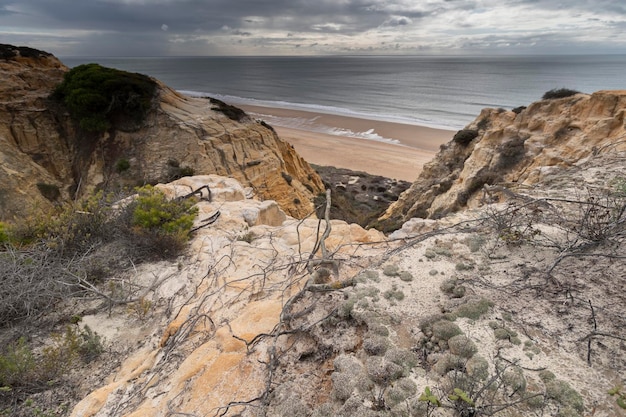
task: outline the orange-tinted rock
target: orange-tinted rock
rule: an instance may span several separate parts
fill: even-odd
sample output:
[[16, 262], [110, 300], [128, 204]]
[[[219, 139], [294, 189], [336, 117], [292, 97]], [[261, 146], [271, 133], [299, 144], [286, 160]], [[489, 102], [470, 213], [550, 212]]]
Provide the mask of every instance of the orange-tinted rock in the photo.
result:
[[[290, 145], [280, 139], [272, 128], [245, 115], [239, 121], [232, 120], [208, 99], [185, 97], [159, 82], [153, 108], [140, 128], [132, 131], [117, 128], [89, 138], [77, 130], [68, 113], [49, 97], [68, 70], [57, 58], [44, 52], [26, 58], [19, 55], [0, 61], [0, 153], [0, 219], [6, 220], [23, 215], [25, 210], [35, 205], [44, 208], [53, 204], [39, 191], [42, 184], [58, 189], [58, 201], [67, 201], [98, 188], [129, 186], [169, 181], [182, 173], [215, 174], [236, 178], [245, 187], [251, 187], [259, 198], [275, 200], [286, 213], [300, 218], [313, 210], [312, 198], [324, 189], [321, 179]], [[124, 159], [128, 166], [125, 170], [117, 169], [117, 164]]]
[[626, 90], [613, 91], [600, 91], [590, 95], [578, 94], [567, 98], [537, 101], [517, 114], [513, 112], [494, 109], [484, 109], [478, 118], [465, 129], [478, 130], [478, 136], [469, 143], [458, 143], [453, 140], [444, 146], [433, 160], [424, 166], [423, 171], [411, 188], [401, 195], [398, 201], [389, 207], [381, 219], [398, 224], [413, 217], [438, 218], [449, 213], [479, 204], [484, 184], [501, 184], [509, 187], [534, 185], [541, 181], [547, 173], [575, 165], [594, 153], [626, 149], [624, 115], [626, 108]]

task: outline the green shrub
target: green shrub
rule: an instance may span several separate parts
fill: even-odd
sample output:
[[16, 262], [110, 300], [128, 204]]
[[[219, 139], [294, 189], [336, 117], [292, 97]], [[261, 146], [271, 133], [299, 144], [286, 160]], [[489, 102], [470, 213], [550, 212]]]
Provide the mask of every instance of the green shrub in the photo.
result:
[[11, 390], [14, 385], [20, 383], [24, 383], [29, 380], [25, 377], [35, 369], [36, 365], [35, 359], [32, 350], [27, 346], [25, 338], [22, 337], [14, 343], [8, 345], [0, 356], [0, 388], [6, 387]]
[[468, 129], [464, 129], [459, 131], [454, 135], [453, 140], [456, 143], [463, 146], [467, 146], [471, 141], [477, 137], [479, 133], [478, 130]]
[[385, 266], [383, 270], [383, 274], [387, 276], [398, 276], [400, 272], [399, 267], [397, 264], [389, 264]]
[[51, 335], [51, 343], [41, 349], [37, 355], [27, 343], [25, 338], [21, 338], [5, 347], [0, 354], [0, 390], [24, 393], [31, 393], [47, 389], [70, 371], [79, 360], [91, 361], [101, 354], [104, 350], [100, 336], [87, 327], [83, 330], [79, 330], [76, 326], [67, 326], [63, 333]]
[[159, 190], [151, 186], [145, 186], [137, 189], [138, 195], [135, 201], [126, 209], [130, 210], [132, 238], [141, 257], [165, 259], [176, 256], [185, 248], [198, 209], [193, 206], [193, 202], [189, 200], [170, 200]]
[[543, 100], [556, 99], [569, 97], [580, 93], [581, 92], [575, 90], [564, 88], [556, 88], [546, 92], [542, 97]]
[[58, 206], [51, 210], [35, 212], [26, 216], [14, 226], [11, 234], [12, 240], [18, 246], [28, 246], [41, 241], [48, 249], [52, 249], [58, 252], [72, 254], [88, 249], [96, 242], [108, 241], [107, 235], [113, 235], [108, 224], [111, 220], [111, 214], [112, 196], [99, 192], [80, 201]]
[[616, 398], [616, 402], [619, 407], [626, 410], [626, 393], [622, 391], [622, 387], [618, 386], [617, 386], [609, 390], [608, 394], [613, 397], [614, 395]]
[[193, 207], [193, 202], [186, 200], [179, 201], [173, 200], [168, 200], [164, 193], [157, 189], [149, 185], [137, 189], [138, 195], [136, 202], [133, 208], [133, 225], [139, 227], [139, 229], [149, 231], [155, 231], [159, 233], [176, 235], [181, 234], [187, 234], [193, 225], [193, 222], [198, 209]]
[[121, 173], [127, 171], [130, 167], [130, 163], [127, 159], [123, 158], [117, 161], [115, 165], [115, 170], [117, 173]]
[[137, 124], [143, 121], [152, 104], [152, 100], [156, 87], [155, 81], [143, 74], [131, 73], [101, 66], [94, 63], [76, 66], [65, 75], [64, 80], [55, 90], [51, 97], [55, 100], [63, 103], [82, 129], [92, 132], [102, 132], [115, 125]]
[[10, 241], [10, 237], [7, 225], [5, 223], [1, 222], [0, 223], [0, 245], [11, 242]]

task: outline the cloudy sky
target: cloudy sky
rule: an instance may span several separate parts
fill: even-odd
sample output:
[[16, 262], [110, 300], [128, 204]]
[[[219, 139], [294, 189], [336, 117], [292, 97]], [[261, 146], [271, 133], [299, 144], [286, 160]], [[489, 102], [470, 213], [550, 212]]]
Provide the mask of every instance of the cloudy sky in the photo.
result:
[[29, 46], [48, 51], [60, 56], [150, 56], [183, 55], [306, 55], [329, 54], [489, 54], [626, 53], [626, 1], [622, 0], [0, 0], [0, 43]]

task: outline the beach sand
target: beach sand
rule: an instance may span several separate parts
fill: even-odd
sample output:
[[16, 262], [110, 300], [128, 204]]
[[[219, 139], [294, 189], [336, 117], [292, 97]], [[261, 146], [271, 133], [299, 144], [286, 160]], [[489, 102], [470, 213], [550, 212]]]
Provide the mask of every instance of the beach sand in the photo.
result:
[[[448, 142], [456, 132], [450, 130], [438, 129], [421, 126], [302, 111], [244, 105], [241, 107], [254, 118], [265, 120], [274, 127], [280, 138], [292, 144], [298, 153], [309, 163], [320, 165], [340, 167], [401, 180], [414, 181], [419, 174], [423, 165], [434, 157], [441, 144]], [[366, 132], [370, 130], [382, 137], [399, 141], [399, 144], [356, 138], [289, 127], [282, 127], [271, 123], [271, 117], [298, 119], [306, 121], [307, 126], [321, 126], [356, 132]]]

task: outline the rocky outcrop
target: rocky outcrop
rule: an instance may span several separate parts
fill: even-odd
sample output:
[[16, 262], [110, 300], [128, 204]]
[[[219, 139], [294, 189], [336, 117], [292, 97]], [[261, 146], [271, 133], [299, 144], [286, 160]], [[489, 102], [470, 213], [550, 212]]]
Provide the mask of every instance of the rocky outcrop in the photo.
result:
[[166, 181], [188, 174], [218, 174], [235, 178], [263, 199], [273, 199], [290, 215], [300, 218], [313, 210], [312, 198], [324, 189], [320, 178], [289, 144], [281, 140], [270, 126], [252, 119], [241, 111], [214, 100], [186, 97], [159, 83], [151, 111], [139, 129], [112, 128], [100, 136], [79, 131], [63, 107], [48, 98], [68, 69], [56, 58], [44, 52], [5, 45], [0, 63], [0, 77], [8, 82], [0, 83], [0, 160], [3, 173], [0, 177], [0, 219], [6, 220], [24, 213], [24, 209], [34, 205], [45, 206], [57, 201], [69, 200], [98, 188], [114, 188]]
[[[114, 374], [76, 405], [71, 416], [165, 416], [171, 410], [210, 415], [216, 412], [232, 415], [227, 409], [240, 410], [241, 406], [228, 404], [258, 396], [266, 384], [266, 351], [273, 342], [270, 336], [280, 320], [286, 298], [296, 293], [308, 280], [305, 258], [317, 258], [314, 249], [326, 226], [315, 219], [297, 220], [285, 216], [273, 201], [260, 201], [246, 198], [244, 188], [236, 180], [212, 175], [188, 177], [158, 187], [171, 197], [186, 195], [188, 191], [206, 185], [213, 191], [211, 201], [199, 201], [197, 224], [220, 211], [218, 221], [195, 232], [187, 255], [179, 263], [143, 265], [137, 273], [134, 284], [152, 286], [147, 296], [152, 306], [149, 320], [138, 322], [131, 317], [103, 312], [83, 317], [83, 322], [105, 336], [117, 350], [129, 349]], [[384, 235], [376, 230], [365, 230], [359, 226], [333, 220], [326, 244], [342, 264], [330, 279], [340, 281], [353, 275], [359, 265], [346, 260], [378, 251], [375, 242], [384, 242]], [[262, 337], [255, 341], [258, 334], [268, 334], [268, 340]]]
[[527, 107], [508, 111], [500, 109], [484, 109], [474, 122], [458, 133], [452, 141], [442, 146], [440, 151], [432, 161], [425, 165], [422, 173], [409, 189], [381, 216], [384, 222], [398, 226], [412, 217], [439, 218], [449, 213], [480, 204], [483, 186], [501, 184], [509, 188], [531, 186], [542, 181], [548, 174], [583, 163], [589, 156], [626, 149], [626, 128], [623, 115], [626, 111], [626, 91], [600, 91], [590, 95], [581, 94], [559, 99], [542, 100]]
[[[624, 356], [624, 283], [623, 236], [605, 246], [593, 245], [593, 251], [614, 256], [565, 257], [555, 245], [569, 246], [571, 236], [553, 224], [555, 216], [534, 217], [531, 227], [543, 231], [513, 243], [510, 236], [523, 236], [529, 225], [522, 221], [520, 235], [508, 234], [506, 244], [496, 225], [484, 220], [503, 208], [500, 203], [478, 212], [461, 212], [439, 220], [415, 219], [388, 241], [380, 232], [334, 220], [325, 240], [327, 222], [310, 219], [299, 221], [282, 215], [274, 203], [245, 198], [245, 188], [232, 179], [213, 176], [188, 177], [158, 187], [173, 198], [206, 184], [214, 191], [212, 201], [199, 201], [197, 226], [221, 211], [219, 219], [194, 233], [187, 254], [174, 261], [142, 265], [132, 271], [132, 287], [141, 292], [145, 309], [133, 314], [135, 304], [88, 311], [81, 321], [106, 339], [108, 354], [103, 368], [80, 371], [83, 379], [91, 378], [71, 408], [71, 417], [199, 415], [245, 417], [430, 415], [434, 407], [423, 399], [431, 389], [438, 416], [454, 417], [469, 409], [458, 397], [460, 389], [483, 414], [514, 415], [622, 416], [624, 412], [606, 392], [623, 383], [626, 360]], [[593, 157], [581, 167], [572, 167], [551, 178], [552, 186], [542, 188], [540, 197], [570, 192], [583, 184], [594, 187], [621, 173], [626, 152]], [[326, 243], [330, 262], [315, 247], [322, 240]], [[65, 306], [75, 313], [76, 303]]]

